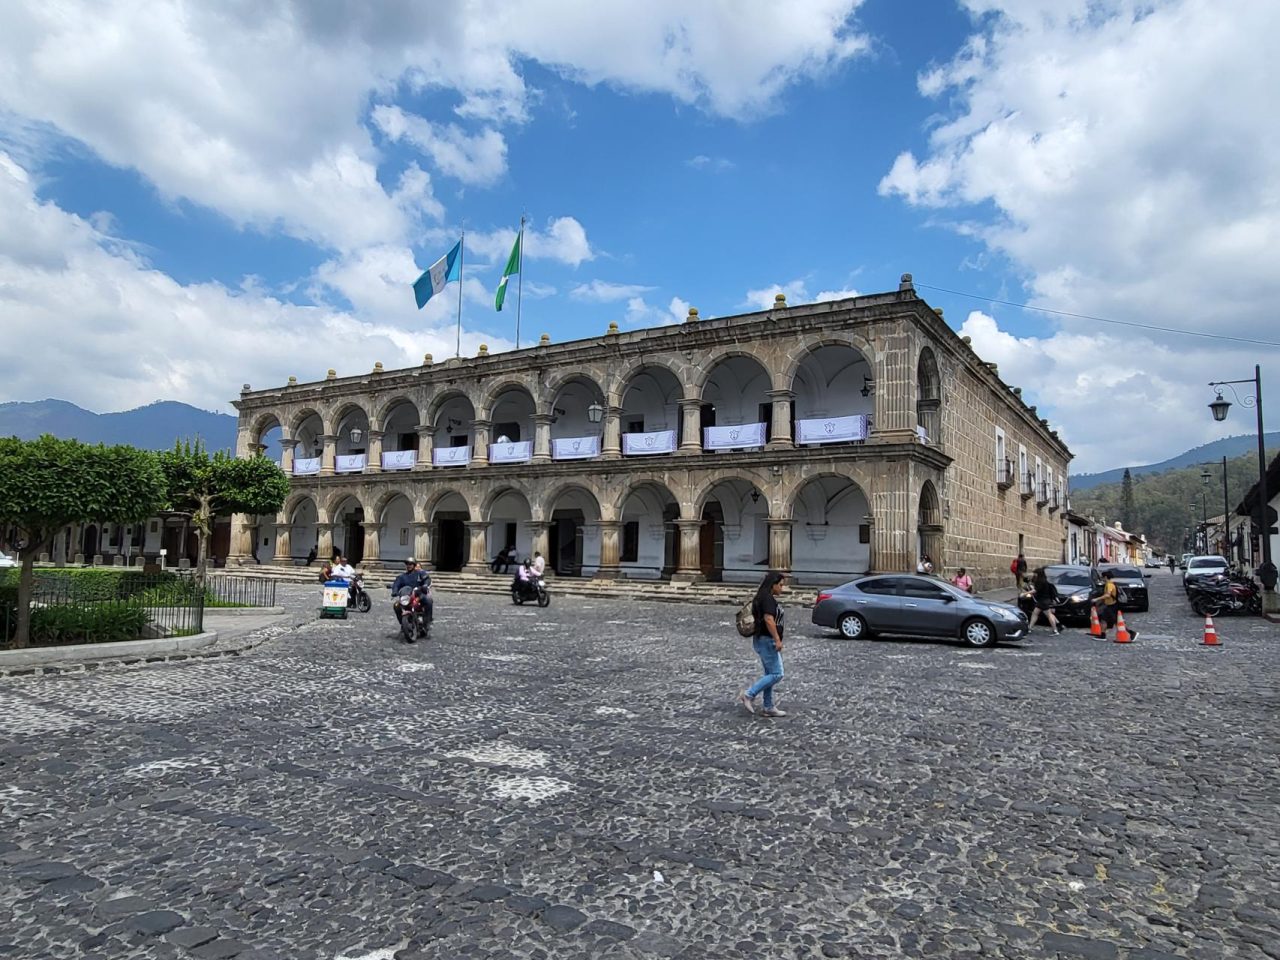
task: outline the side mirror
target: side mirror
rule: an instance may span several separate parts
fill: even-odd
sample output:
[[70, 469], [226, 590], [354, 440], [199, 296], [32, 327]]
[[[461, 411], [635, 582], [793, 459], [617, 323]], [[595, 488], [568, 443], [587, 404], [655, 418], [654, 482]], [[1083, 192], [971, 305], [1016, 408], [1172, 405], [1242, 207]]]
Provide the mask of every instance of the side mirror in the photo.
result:
[[1152, 574], [1148, 573], [1143, 574], [1144, 579], [1148, 579], [1148, 580], [1152, 578]]
[[957, 598], [948, 592], [943, 598], [944, 602], [949, 603], [956, 602]]

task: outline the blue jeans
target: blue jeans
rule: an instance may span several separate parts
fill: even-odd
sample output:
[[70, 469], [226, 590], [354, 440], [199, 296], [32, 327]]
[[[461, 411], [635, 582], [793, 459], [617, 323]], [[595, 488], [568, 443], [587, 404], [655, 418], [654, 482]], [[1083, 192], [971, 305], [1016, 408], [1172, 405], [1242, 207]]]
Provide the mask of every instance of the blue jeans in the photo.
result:
[[774, 642], [770, 635], [756, 636], [753, 642], [754, 649], [761, 661], [765, 675], [747, 690], [747, 697], [752, 698], [763, 692], [763, 705], [766, 710], [773, 710], [773, 687], [784, 678], [782, 654], [775, 649]]

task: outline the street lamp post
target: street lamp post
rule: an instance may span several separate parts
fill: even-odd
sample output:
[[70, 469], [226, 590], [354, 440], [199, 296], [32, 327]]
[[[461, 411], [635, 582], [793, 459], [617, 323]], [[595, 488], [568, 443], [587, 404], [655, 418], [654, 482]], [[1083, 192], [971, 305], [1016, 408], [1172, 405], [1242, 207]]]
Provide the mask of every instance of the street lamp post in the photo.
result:
[[[1257, 522], [1262, 545], [1263, 564], [1260, 569], [1264, 584], [1264, 610], [1274, 609], [1275, 603], [1274, 588], [1265, 588], [1265, 583], [1271, 580], [1273, 570], [1267, 511], [1270, 499], [1267, 488], [1267, 466], [1265, 458], [1265, 437], [1263, 419], [1262, 383], [1259, 365], [1255, 365], [1255, 377], [1251, 380], [1242, 380], [1210, 382], [1209, 386], [1217, 389], [1216, 399], [1208, 405], [1215, 420], [1221, 423], [1226, 418], [1231, 402], [1223, 398], [1220, 387], [1227, 386], [1243, 406], [1253, 406], [1256, 410], [1259, 477], [1257, 511]], [[1241, 398], [1234, 385], [1253, 383], [1254, 396]]]

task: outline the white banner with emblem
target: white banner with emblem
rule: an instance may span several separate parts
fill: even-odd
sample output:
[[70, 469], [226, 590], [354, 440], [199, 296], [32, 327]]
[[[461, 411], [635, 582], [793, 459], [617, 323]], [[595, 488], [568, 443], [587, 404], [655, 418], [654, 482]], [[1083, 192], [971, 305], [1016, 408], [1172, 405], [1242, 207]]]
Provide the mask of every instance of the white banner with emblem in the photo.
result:
[[765, 444], [766, 425], [761, 422], [752, 424], [732, 425], [707, 427], [703, 429], [703, 449], [726, 449], [759, 447]]
[[676, 432], [672, 430], [639, 433], [628, 433], [623, 435], [623, 454], [628, 455], [644, 455], [670, 453], [674, 452], [676, 448]]
[[321, 468], [321, 458], [306, 458], [304, 459], [295, 459], [294, 464], [293, 473], [298, 476], [315, 475], [319, 473]]
[[438, 466], [465, 466], [470, 463], [470, 446], [458, 446], [456, 447], [433, 447], [433, 465]]
[[861, 441], [866, 439], [868, 428], [868, 418], [865, 414], [818, 419], [796, 420], [796, 442], [802, 444], [818, 444], [836, 442]]
[[532, 457], [532, 441], [511, 442], [489, 444], [489, 463], [508, 463], [529, 462]]
[[585, 437], [552, 439], [552, 459], [559, 460], [584, 459], [597, 457], [600, 453], [600, 436], [589, 436]]
[[367, 457], [363, 454], [355, 454], [353, 455], [344, 455], [335, 457], [335, 472], [341, 473], [354, 472], [359, 472], [363, 470], [367, 463]]
[[399, 470], [412, 469], [416, 464], [417, 454], [416, 450], [402, 450], [398, 451], [387, 451], [382, 454], [382, 469], [387, 470]]

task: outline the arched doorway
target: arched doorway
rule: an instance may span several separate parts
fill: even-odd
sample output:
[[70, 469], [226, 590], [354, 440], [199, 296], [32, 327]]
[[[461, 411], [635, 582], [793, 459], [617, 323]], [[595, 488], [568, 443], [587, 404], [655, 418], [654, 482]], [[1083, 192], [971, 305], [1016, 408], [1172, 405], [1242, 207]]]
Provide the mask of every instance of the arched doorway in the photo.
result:
[[379, 556], [382, 561], [399, 562], [413, 555], [414, 544], [413, 507], [408, 498], [401, 494], [395, 494], [388, 499], [382, 507], [379, 517]]
[[793, 435], [797, 444], [823, 444], [831, 442], [858, 442], [867, 438], [874, 409], [874, 382], [871, 367], [866, 357], [853, 346], [845, 344], [824, 344], [806, 354], [797, 368], [792, 380], [793, 400]]
[[917, 427], [922, 440], [928, 443], [938, 443], [940, 439], [941, 414], [941, 381], [935, 356], [930, 348], [924, 347], [921, 352], [917, 369]]
[[589, 525], [599, 521], [601, 517], [599, 504], [594, 495], [583, 487], [571, 486], [558, 491], [550, 500], [547, 515], [549, 519], [548, 536], [548, 561], [559, 576], [583, 576], [592, 574], [598, 569], [600, 560], [600, 536], [589, 536]]
[[[434, 449], [441, 450], [459, 448], [471, 448], [471, 456], [475, 456], [476, 452], [473, 447], [475, 413], [471, 401], [462, 393], [455, 393], [438, 402], [433, 421], [434, 435]], [[436, 456], [436, 465], [446, 465], [453, 462], [448, 455]]]
[[448, 492], [436, 501], [429, 518], [433, 525], [431, 562], [438, 571], [460, 571], [467, 561], [469, 554], [469, 540], [466, 524], [470, 519], [470, 511], [464, 498], [456, 492]]
[[[290, 554], [295, 557], [307, 557], [313, 549], [319, 551], [319, 535], [318, 512], [315, 501], [309, 496], [303, 496], [297, 503], [288, 517], [290, 534]], [[322, 561], [330, 560], [330, 557], [318, 557]]]
[[917, 541], [917, 560], [928, 554], [933, 564], [935, 573], [940, 575], [943, 570], [944, 559], [942, 555], [944, 538], [941, 512], [938, 495], [932, 482], [926, 480], [921, 489], [918, 508]]
[[732, 478], [717, 482], [703, 496], [698, 515], [703, 522], [700, 531], [700, 565], [702, 574], [710, 581], [757, 582], [768, 567], [769, 553], [768, 524], [768, 501], [756, 485], [746, 479]]
[[[419, 448], [417, 429], [419, 422], [418, 408], [409, 400], [397, 400], [386, 409], [381, 422], [383, 432], [382, 449], [386, 462], [382, 466], [391, 469], [407, 469], [410, 465], [409, 460], [417, 461], [414, 456]], [[402, 453], [406, 456], [399, 458], [393, 457], [385, 458], [385, 455]]]
[[682, 387], [676, 376], [668, 368], [652, 365], [633, 372], [621, 392], [621, 408], [620, 429], [623, 436], [623, 451], [627, 450], [626, 434], [651, 434], [671, 431], [675, 433], [674, 446], [678, 447], [683, 440], [682, 418], [680, 414], [679, 402], [683, 394]]
[[668, 579], [677, 567], [679, 546], [677, 529], [674, 522], [679, 518], [679, 503], [665, 486], [656, 482], [644, 482], [632, 488], [623, 499], [619, 515], [621, 521], [620, 540], [620, 566], [623, 576], [639, 579]]
[[871, 560], [871, 525], [867, 496], [856, 483], [843, 476], [825, 475], [807, 481], [797, 492], [792, 509], [792, 558], [794, 575], [807, 583], [835, 583], [869, 571]]
[[760, 362], [751, 357], [735, 355], [721, 359], [711, 368], [703, 385], [700, 423], [704, 432], [707, 428], [762, 425], [753, 431], [740, 431], [738, 437], [730, 437], [725, 430], [712, 430], [712, 443], [704, 443], [705, 449], [732, 449], [736, 446], [747, 447], [763, 445], [771, 436], [772, 406], [768, 393], [771, 387], [770, 375]]
[[349, 563], [354, 566], [362, 561], [364, 549], [364, 533], [363, 524], [365, 519], [363, 507], [356, 498], [348, 496], [341, 499], [330, 514], [333, 525], [333, 545], [335, 552], [346, 556]]
[[294, 420], [292, 435], [295, 442], [294, 449], [294, 473], [302, 475], [319, 473], [323, 456], [323, 442], [321, 438], [324, 434], [324, 426], [321, 417], [313, 411], [305, 411]]
[[501, 438], [506, 438], [506, 442], [532, 441], [534, 437], [534, 421], [535, 406], [533, 398], [525, 388], [512, 385], [501, 389], [493, 399], [489, 411], [490, 427], [490, 439], [492, 443], [502, 442]]
[[530, 505], [523, 493], [514, 489], [507, 489], [500, 492], [489, 502], [486, 519], [490, 522], [487, 531], [487, 558], [491, 558], [508, 547], [515, 546], [520, 558], [531, 557], [533, 550], [532, 537], [528, 525], [532, 518]]

